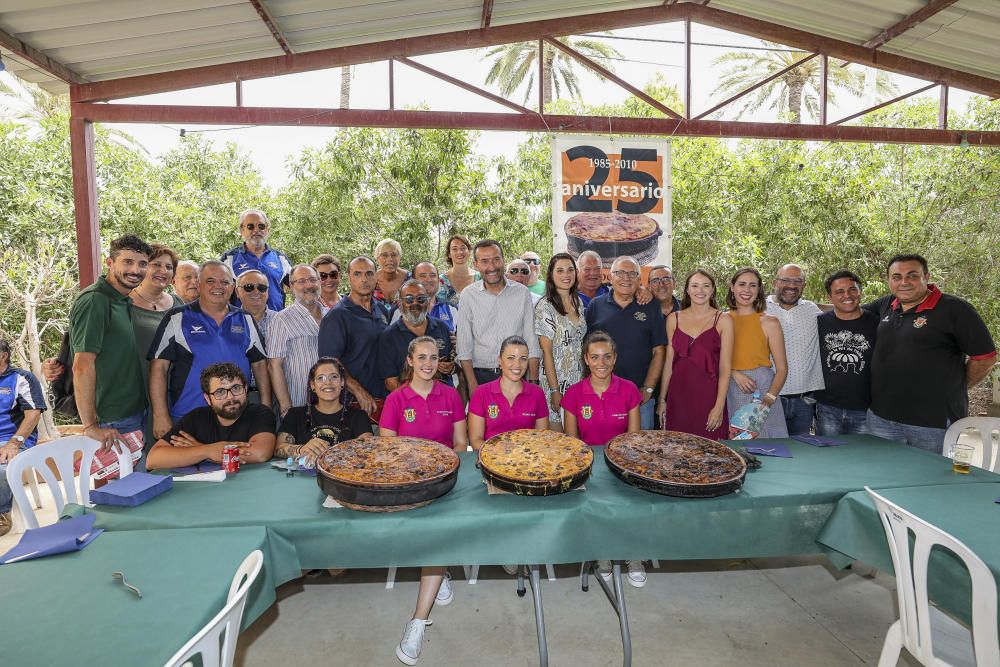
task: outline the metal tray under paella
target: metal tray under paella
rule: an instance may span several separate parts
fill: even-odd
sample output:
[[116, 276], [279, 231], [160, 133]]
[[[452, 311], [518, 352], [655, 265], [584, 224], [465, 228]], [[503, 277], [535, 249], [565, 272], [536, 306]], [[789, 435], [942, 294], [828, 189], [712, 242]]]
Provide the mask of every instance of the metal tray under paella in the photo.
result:
[[[624, 434], [613, 439], [605, 449], [605, 461], [609, 469], [621, 480], [640, 489], [668, 496], [692, 498], [706, 498], [726, 495], [738, 491], [744, 483], [747, 471], [746, 462], [740, 455], [726, 445], [690, 434], [668, 431], [644, 431], [639, 434]], [[670, 481], [647, 475], [629, 467], [620, 455], [620, 447], [628, 447], [629, 435], [634, 439], [638, 436], [647, 442], [654, 438], [659, 441], [654, 447], [696, 448], [711, 457], [722, 457], [736, 470], [716, 474], [714, 479], [701, 482]]]
[[[385, 437], [374, 436], [361, 440], [350, 440], [333, 445], [316, 460], [317, 482], [322, 491], [335, 499], [352, 505], [386, 507], [422, 504], [438, 498], [449, 492], [456, 484], [460, 459], [450, 448], [435, 442], [413, 438]], [[385, 447], [399, 448], [414, 447], [412, 443], [428, 448], [444, 461], [444, 465], [437, 465], [422, 478], [404, 482], [383, 482], [373, 478], [369, 480], [347, 479], [338, 475], [333, 462], [343, 460], [345, 450], [360, 447], [364, 451]], [[358, 465], [365, 469], [364, 456], [358, 456]], [[406, 459], [402, 455], [400, 463]]]
[[[485, 480], [496, 488], [519, 495], [534, 496], [551, 496], [571, 491], [582, 485], [591, 474], [593, 462], [593, 453], [583, 442], [565, 435], [549, 431], [536, 431], [524, 428], [523, 433], [536, 433], [539, 437], [551, 439], [557, 435], [563, 439], [572, 440], [579, 444], [581, 456], [580, 469], [564, 475], [556, 475], [542, 479], [528, 480], [511, 476], [491, 468], [480, 459], [476, 464]], [[484, 442], [481, 452], [489, 447], [494, 442], [509, 434], [500, 434]]]

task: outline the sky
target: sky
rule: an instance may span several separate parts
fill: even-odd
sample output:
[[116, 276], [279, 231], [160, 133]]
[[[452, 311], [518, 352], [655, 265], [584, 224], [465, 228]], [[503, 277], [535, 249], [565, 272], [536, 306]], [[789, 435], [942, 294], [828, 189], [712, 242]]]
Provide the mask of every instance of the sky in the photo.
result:
[[[235, 142], [260, 169], [266, 184], [276, 189], [288, 183], [287, 159], [307, 147], [320, 147], [336, 136], [337, 128], [193, 126], [183, 126], [187, 132], [202, 131], [221, 147], [226, 142]], [[640, 89], [658, 72], [679, 89], [683, 88], [683, 46], [677, 43], [683, 40], [683, 23], [677, 23], [617, 30], [600, 38], [621, 51], [623, 60], [610, 61], [616, 74]], [[245, 106], [280, 106], [314, 108], [338, 108], [341, 69], [325, 70], [243, 82], [243, 102]], [[713, 94], [723, 67], [712, 62], [722, 53], [763, 45], [760, 40], [704, 26], [692, 25], [692, 109], [697, 114], [723, 99]], [[432, 110], [473, 111], [507, 111], [498, 104], [396, 62], [394, 71], [396, 108], [425, 104]], [[383, 62], [354, 66], [350, 108], [361, 109], [388, 109], [388, 64]], [[413, 59], [468, 83], [489, 89], [484, 83], [489, 66], [484, 51], [473, 50], [423, 56]], [[235, 105], [235, 86], [230, 84], [128, 99], [118, 103]], [[179, 144], [181, 125], [121, 124], [117, 127], [131, 134], [156, 157]], [[593, 104], [621, 102], [631, 95], [616, 84], [598, 79], [579, 66], [584, 101]], [[514, 132], [482, 132], [475, 147], [483, 155], [512, 155], [527, 134]], [[846, 116], [885, 99], [856, 99], [842, 94], [829, 108], [830, 120]], [[892, 74], [901, 94], [920, 87], [927, 82]], [[972, 94], [954, 89], [950, 90], [950, 109], [963, 110]], [[773, 112], [764, 111], [744, 116], [745, 120], [774, 120]], [[919, 96], [937, 100], [938, 90], [934, 88]], [[738, 101], [721, 117], [733, 120]], [[514, 102], [525, 103], [523, 90], [511, 98]], [[532, 90], [527, 105], [531, 107], [538, 94]], [[855, 64], [851, 68], [868, 69]]]

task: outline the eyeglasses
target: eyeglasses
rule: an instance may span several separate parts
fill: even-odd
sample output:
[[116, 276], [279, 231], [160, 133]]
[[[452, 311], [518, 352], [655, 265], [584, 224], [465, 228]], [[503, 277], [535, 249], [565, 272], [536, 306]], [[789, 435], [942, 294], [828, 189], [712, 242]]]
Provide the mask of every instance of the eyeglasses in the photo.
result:
[[315, 376], [314, 381], [317, 383], [322, 383], [340, 381], [342, 377], [338, 374], [331, 373], [329, 374], [320, 374]]
[[405, 304], [411, 305], [415, 302], [421, 305], [425, 305], [429, 298], [425, 295], [413, 296], [415, 295], [407, 295], [400, 298]]
[[522, 261], [524, 261], [529, 264], [534, 265], [540, 265], [541, 261], [540, 259], [536, 258], [522, 258]]
[[328, 272], [324, 272], [320, 271], [319, 274], [320, 280], [334, 279], [338, 279], [340, 276], [340, 272], [337, 270]]
[[268, 227], [267, 223], [247, 223], [245, 226], [246, 229], [250, 231], [260, 230], [263, 231]]
[[263, 293], [268, 291], [268, 285], [264, 284], [252, 284], [248, 283], [241, 286], [246, 293], [252, 293], [255, 289], [259, 292]]
[[229, 395], [236, 397], [243, 395], [247, 388], [242, 384], [235, 384], [228, 387], [224, 387], [217, 389], [210, 393], [212, 397], [218, 400], [223, 400]]
[[530, 275], [530, 269], [526, 268], [512, 268], [508, 270], [508, 273], [514, 275], [518, 274], [525, 275]]
[[308, 278], [303, 278], [292, 281], [291, 284], [295, 285], [304, 284], [316, 284], [320, 281], [314, 277], [306, 277]]
[[796, 285], [800, 286], [805, 284], [805, 280], [801, 278], [777, 278], [777, 281], [786, 284], [792, 285]]
[[665, 284], [674, 283], [674, 278], [670, 277], [663, 277], [659, 278], [649, 279], [649, 285], [651, 286]]
[[611, 276], [618, 278], [630, 278], [635, 279], [639, 277], [639, 271], [634, 271], [616, 270], [611, 272]]

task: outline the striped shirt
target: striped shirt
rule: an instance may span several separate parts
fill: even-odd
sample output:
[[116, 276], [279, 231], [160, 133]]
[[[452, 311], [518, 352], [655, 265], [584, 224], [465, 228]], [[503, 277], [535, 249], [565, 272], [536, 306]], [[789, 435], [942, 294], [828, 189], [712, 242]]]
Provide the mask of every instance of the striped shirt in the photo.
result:
[[[30, 372], [9, 366], [0, 375], [0, 446], [8, 442], [16, 433], [24, 419], [26, 411], [33, 410], [46, 411], [45, 398], [38, 380]], [[22, 447], [32, 447], [37, 439], [37, 428], [27, 438]]]
[[534, 310], [530, 292], [525, 286], [505, 279], [502, 291], [498, 295], [486, 290], [483, 280], [477, 281], [461, 292], [459, 303], [459, 312], [457, 324], [457, 361], [471, 360], [474, 368], [497, 368], [501, 342], [509, 336], [516, 335], [523, 337], [528, 344], [530, 358], [541, 358], [541, 351], [534, 330]]
[[307, 308], [296, 301], [271, 317], [266, 334], [266, 347], [269, 358], [283, 359], [283, 369], [285, 381], [293, 407], [307, 405], [309, 370], [318, 358], [318, 347], [319, 325]]
[[767, 300], [766, 313], [777, 318], [781, 324], [785, 344], [788, 372], [786, 381], [780, 392], [782, 396], [805, 393], [825, 389], [825, 384], [822, 368], [817, 318], [822, 312], [816, 304], [806, 299], [801, 299], [790, 309], [784, 309], [775, 299], [774, 295], [768, 295]]

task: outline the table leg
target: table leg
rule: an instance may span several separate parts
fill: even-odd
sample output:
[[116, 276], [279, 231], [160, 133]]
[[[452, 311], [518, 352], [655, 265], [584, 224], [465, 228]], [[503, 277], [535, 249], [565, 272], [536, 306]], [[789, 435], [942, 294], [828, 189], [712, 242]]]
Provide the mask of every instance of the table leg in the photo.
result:
[[[623, 647], [623, 667], [631, 667], [632, 654], [630, 634], [621, 578], [621, 561], [612, 561], [612, 587], [595, 571], [595, 579], [602, 589], [612, 607], [618, 615]], [[583, 582], [583, 590], [587, 591], [589, 570], [596, 567], [596, 562], [591, 561], [584, 564], [584, 568], [581, 574]]]
[[539, 663], [540, 667], [548, 667], [547, 645], [544, 621], [543, 607], [540, 588], [540, 570], [539, 565], [535, 564], [530, 566], [530, 582], [534, 603], [539, 652]]

